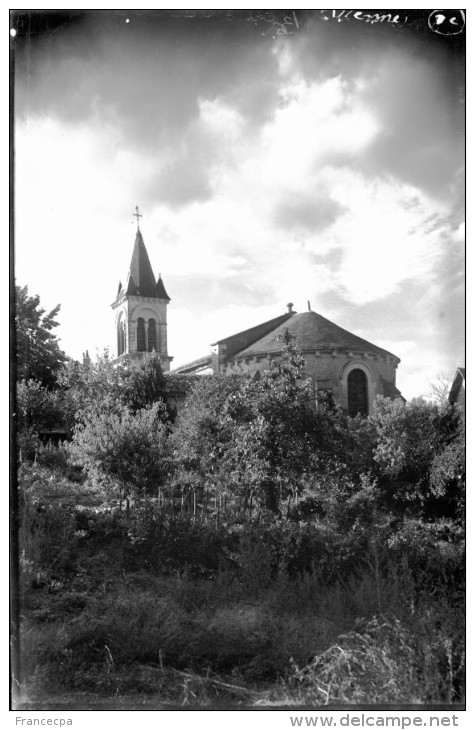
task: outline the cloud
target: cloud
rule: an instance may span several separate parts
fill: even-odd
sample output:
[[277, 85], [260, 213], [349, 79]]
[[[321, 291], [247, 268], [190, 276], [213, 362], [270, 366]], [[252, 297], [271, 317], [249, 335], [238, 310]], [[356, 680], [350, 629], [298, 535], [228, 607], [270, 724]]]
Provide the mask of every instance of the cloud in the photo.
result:
[[308, 20], [294, 37], [260, 36], [261, 29], [244, 22], [186, 22], [162, 14], [145, 17], [126, 28], [119, 15], [106, 16], [102, 21], [85, 20], [34, 42], [26, 55], [18, 57], [16, 146], [17, 270], [22, 281], [44, 296], [63, 303], [61, 332], [66, 350], [76, 354], [114, 340], [109, 306], [129, 264], [135, 228], [130, 225], [133, 206], [144, 208], [142, 230], [155, 273], [161, 272], [171, 298], [169, 340], [176, 364], [201, 355], [210, 342], [280, 314], [289, 300], [302, 312], [309, 298], [314, 310], [404, 358], [400, 371], [416, 382], [435, 362], [439, 371], [451, 352], [463, 353], [463, 181], [460, 118], [454, 106], [460, 92], [448, 83], [457, 65], [429, 52], [411, 36], [373, 27], [364, 31]]
[[463, 127], [462, 106], [450, 98], [439, 67], [420, 60], [416, 64], [411, 56], [402, 58], [399, 54], [395, 57], [387, 56], [379, 66], [377, 75], [363, 95], [379, 120], [384, 133], [372, 142], [365, 158], [366, 169], [379, 172], [384, 171], [437, 196], [447, 195], [453, 174], [460, 168], [463, 151]]
[[463, 165], [464, 123], [464, 58], [452, 46], [446, 49], [442, 44], [429, 42], [430, 38], [423, 34], [399, 33], [386, 27], [349, 24], [323, 23], [316, 12], [308, 25], [307, 32], [294, 39], [290, 44], [280, 40], [279, 69], [284, 78], [310, 81], [339, 78], [344, 79], [348, 98], [351, 94], [366, 108], [378, 130], [365, 150], [364, 158], [358, 160], [357, 169], [364, 170], [370, 175], [386, 174], [423, 189], [425, 193], [444, 199], [450, 192], [451, 178]]
[[331, 225], [344, 212], [345, 208], [339, 203], [328, 197], [312, 198], [301, 195], [293, 195], [290, 193], [282, 197], [281, 201], [277, 204], [275, 215], [276, 224], [290, 230], [297, 230], [302, 229], [310, 231], [318, 231]]
[[[181, 134], [198, 115], [201, 98], [211, 99], [228, 94], [236, 106], [243, 105], [250, 120], [254, 113], [261, 120], [266, 106], [265, 100], [272, 104], [272, 73], [275, 63], [269, 44], [256, 43], [253, 38], [236, 31], [237, 25], [217, 27], [216, 23], [207, 24], [200, 29], [195, 23], [175, 21], [171, 18], [150, 18], [150, 23], [133, 22], [128, 26], [111, 22], [111, 17], [90, 16], [79, 28], [75, 26], [32, 43], [17, 53], [17, 111], [19, 115], [48, 114], [65, 121], [115, 124], [121, 131], [124, 141], [139, 148], [170, 145], [181, 140]], [[262, 84], [266, 84], [266, 93], [261, 94]]]

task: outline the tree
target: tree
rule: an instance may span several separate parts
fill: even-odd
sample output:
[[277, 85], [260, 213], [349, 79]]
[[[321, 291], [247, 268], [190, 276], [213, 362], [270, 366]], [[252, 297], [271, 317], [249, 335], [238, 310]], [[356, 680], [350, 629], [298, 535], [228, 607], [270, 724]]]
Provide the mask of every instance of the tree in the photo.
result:
[[38, 381], [32, 380], [27, 381], [23, 380], [17, 384], [17, 411], [18, 415], [17, 422], [20, 431], [31, 429], [37, 432], [42, 429], [50, 428], [63, 422], [63, 417], [62, 394], [58, 391], [52, 391], [42, 386]]
[[127, 405], [121, 405], [113, 410], [99, 412], [91, 409], [84, 413], [83, 421], [76, 426], [70, 450], [73, 461], [85, 469], [90, 477], [110, 487], [121, 499], [133, 496], [143, 497], [154, 493], [164, 482], [170, 467], [167, 442], [168, 434], [168, 427], [162, 420], [163, 403], [159, 402], [134, 412]]
[[170, 440], [174, 458], [174, 490], [182, 499], [182, 504], [194, 493], [200, 489], [203, 500], [214, 501], [216, 507], [220, 501], [227, 500], [228, 508], [232, 504], [235, 494], [231, 488], [230, 477], [226, 458], [230, 445], [234, 424], [227, 412], [227, 402], [232, 399], [242, 386], [242, 381], [247, 379], [247, 375], [233, 375], [227, 376], [220, 374], [200, 377], [192, 389], [178, 418]]
[[319, 431], [317, 414], [311, 401], [311, 393], [304, 375], [304, 359], [289, 332], [285, 331], [281, 338], [282, 350], [281, 359], [272, 361], [270, 369], [261, 372], [260, 377], [247, 379], [234, 401], [229, 403], [229, 412], [236, 422], [232, 443], [230, 465], [245, 488], [245, 506], [248, 499], [255, 497], [261, 506], [277, 514], [281, 510], [282, 502], [295, 495], [301, 488], [301, 478], [309, 464], [311, 456], [318, 442]]
[[427, 394], [427, 398], [431, 401], [435, 402], [439, 407], [443, 407], [447, 404], [452, 382], [452, 378], [450, 374], [443, 371], [441, 371], [436, 374], [434, 381], [430, 382]]
[[242, 513], [252, 513], [252, 504], [278, 514], [284, 500], [299, 490], [304, 474], [310, 463], [310, 457], [320, 437], [319, 421], [303, 371], [304, 360], [288, 332], [283, 335], [282, 358], [272, 362], [270, 369], [252, 377], [248, 374], [211, 377], [197, 386], [190, 397], [185, 412], [181, 414], [173, 440], [179, 464], [202, 485], [213, 484], [216, 490], [223, 489], [241, 504]]
[[415, 399], [406, 404], [400, 400], [392, 400], [378, 396], [371, 419], [376, 431], [376, 443], [374, 451], [374, 458], [379, 467], [382, 485], [393, 502], [406, 507], [410, 505], [422, 510], [427, 516], [438, 515], [446, 508], [454, 512], [453, 502], [460, 496], [460, 491], [449, 493], [463, 479], [464, 447], [464, 431], [459, 410], [448, 405], [442, 408], [421, 398]]
[[[96, 362], [85, 365], [72, 361], [67, 363], [58, 376], [58, 381], [61, 387], [69, 392], [77, 420], [81, 421], [88, 418], [91, 412], [115, 411], [125, 405], [134, 412], [165, 399], [166, 384], [159, 357], [156, 353], [148, 353], [138, 362], [128, 362], [125, 358], [118, 361], [111, 360], [107, 350]], [[166, 417], [166, 409], [162, 409], [162, 417]]]
[[43, 385], [50, 388], [55, 385], [57, 373], [66, 359], [64, 352], [60, 349], [57, 339], [53, 332], [58, 325], [56, 317], [60, 309], [60, 304], [48, 313], [40, 305], [40, 299], [38, 295], [32, 297], [28, 295], [28, 286], [21, 287], [16, 286], [16, 313], [15, 317], [16, 333], [17, 371], [19, 380], [36, 380]]
[[142, 409], [159, 401], [165, 400], [166, 396], [166, 382], [159, 356], [155, 351], [151, 353], [145, 353], [139, 362], [128, 368], [124, 371], [121, 385], [124, 401], [128, 403], [131, 409], [135, 411]]

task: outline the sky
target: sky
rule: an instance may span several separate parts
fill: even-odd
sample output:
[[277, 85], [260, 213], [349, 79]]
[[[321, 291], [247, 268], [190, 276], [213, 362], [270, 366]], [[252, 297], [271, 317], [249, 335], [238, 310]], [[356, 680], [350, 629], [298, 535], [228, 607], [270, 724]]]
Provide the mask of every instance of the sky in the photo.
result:
[[406, 399], [425, 394], [440, 372], [452, 376], [464, 362], [465, 232], [464, 32], [454, 33], [449, 18], [434, 18], [429, 10], [393, 11], [392, 21], [372, 22], [354, 13], [340, 19], [328, 11], [175, 11], [79, 11], [14, 13], [10, 25], [14, 29], [15, 277], [49, 309], [60, 303], [58, 335], [65, 353], [79, 360], [87, 348], [92, 356], [115, 343], [113, 303], [119, 282], [126, 277], [135, 238], [134, 207], [141, 207], [141, 230], [156, 277], [160, 272], [171, 300], [168, 310], [168, 348], [175, 367], [208, 353], [215, 341], [284, 313], [289, 301], [299, 313], [310, 308], [345, 328], [400, 357], [397, 384]]

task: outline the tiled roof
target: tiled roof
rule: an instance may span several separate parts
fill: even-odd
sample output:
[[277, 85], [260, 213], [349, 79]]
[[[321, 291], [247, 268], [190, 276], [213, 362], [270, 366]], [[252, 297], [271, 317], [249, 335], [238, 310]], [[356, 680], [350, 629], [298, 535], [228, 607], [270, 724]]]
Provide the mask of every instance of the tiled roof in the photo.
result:
[[165, 299], [170, 300], [160, 276], [156, 283], [142, 235], [138, 228], [137, 232], [129, 272], [127, 278], [125, 288], [119, 282], [118, 298], [124, 294]]
[[302, 351], [330, 349], [339, 350], [343, 349], [357, 352], [367, 352], [386, 357], [390, 357], [400, 361], [395, 355], [349, 332], [313, 311], [285, 316], [276, 320], [281, 320], [278, 325], [268, 330], [265, 335], [255, 339], [253, 343], [245, 346], [239, 350], [235, 350], [233, 354], [234, 358], [243, 358], [280, 352], [281, 345], [277, 338], [286, 330], [295, 338], [297, 345]]
[[465, 368], [458, 367], [452, 383], [448, 398], [449, 402], [453, 405], [457, 400], [458, 396], [462, 386], [465, 387], [466, 375]]
[[276, 331], [279, 326], [295, 315], [292, 311], [256, 326], [213, 343], [213, 345], [218, 345], [225, 346], [223, 353], [226, 359], [230, 359], [234, 355], [240, 351], [265, 337], [269, 333]]
[[212, 355], [210, 354], [175, 368], [171, 372], [176, 374], [187, 373], [192, 373], [206, 368], [211, 367], [212, 361]]
[[399, 398], [405, 402], [405, 398], [402, 395], [398, 388], [392, 383], [383, 379], [382, 383], [383, 387], [383, 395], [390, 398], [394, 399]]

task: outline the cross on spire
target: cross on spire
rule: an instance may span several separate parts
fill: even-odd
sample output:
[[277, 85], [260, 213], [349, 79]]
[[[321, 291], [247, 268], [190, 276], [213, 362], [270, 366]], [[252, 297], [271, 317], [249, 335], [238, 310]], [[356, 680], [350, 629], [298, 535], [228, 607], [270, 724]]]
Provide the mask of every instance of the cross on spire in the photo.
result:
[[133, 216], [137, 218], [137, 230], [139, 230], [139, 225], [140, 221], [139, 219], [144, 216], [143, 215], [139, 213], [139, 209], [138, 205], [136, 205], [135, 210], [137, 212], [133, 213]]

